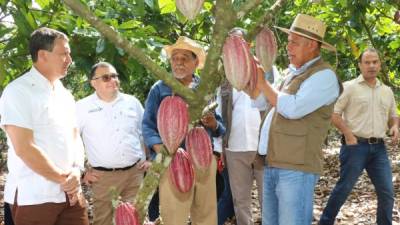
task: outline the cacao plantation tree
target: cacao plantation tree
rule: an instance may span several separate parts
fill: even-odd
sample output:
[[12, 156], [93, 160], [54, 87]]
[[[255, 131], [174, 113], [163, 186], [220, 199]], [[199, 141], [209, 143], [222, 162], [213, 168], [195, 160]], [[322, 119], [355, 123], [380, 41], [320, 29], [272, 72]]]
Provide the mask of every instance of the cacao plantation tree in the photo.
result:
[[[200, 13], [190, 21], [176, 9], [175, 0], [104, 0], [100, 1], [90, 0], [0, 0], [0, 89], [31, 67], [27, 46], [30, 33], [38, 27], [47, 26], [63, 31], [69, 35], [74, 62], [67, 77], [63, 81], [78, 99], [94, 91], [89, 88], [87, 75], [91, 66], [101, 59], [114, 64], [120, 75], [122, 91], [135, 95], [143, 102], [150, 87], [156, 79], [162, 79], [173, 88], [175, 92], [184, 97], [190, 106], [191, 120], [199, 119], [203, 108], [214, 93], [224, 76], [220, 58], [222, 46], [228, 31], [235, 26], [246, 28], [249, 32], [246, 39], [251, 42], [262, 26], [276, 26], [289, 27], [296, 14], [303, 13], [310, 14], [324, 21], [328, 26], [326, 40], [337, 47], [337, 54], [324, 54], [324, 58], [336, 66], [338, 73], [345, 81], [358, 75], [356, 60], [365, 46], [374, 46], [382, 53], [383, 71], [380, 76], [382, 81], [398, 90], [400, 86], [399, 74], [400, 60], [400, 25], [395, 22], [395, 14], [400, 8], [399, 0], [384, 1], [362, 0], [295, 0], [291, 1], [281, 0], [205, 0]], [[198, 41], [208, 49], [208, 55], [205, 67], [202, 71], [198, 71], [202, 81], [197, 91], [189, 90], [176, 81], [170, 73], [169, 65], [161, 50], [164, 45], [173, 43], [181, 34]], [[172, 158], [164, 151], [157, 158], [146, 178], [136, 200], [136, 205], [141, 221], [143, 221], [147, 206], [162, 173]], [[273, 29], [280, 45], [277, 62], [277, 67], [284, 68], [288, 65], [285, 48], [286, 35]]]
[[[105, 37], [143, 65], [154, 75], [158, 78], [163, 80], [178, 94], [184, 97], [189, 106], [190, 118], [194, 122], [200, 119], [203, 109], [209, 101], [222, 80], [223, 73], [219, 70], [221, 50], [228, 32], [234, 27], [237, 21], [246, 17], [249, 12], [260, 6], [260, 0], [253, 0], [239, 3], [235, 5], [231, 1], [219, 0], [210, 6], [211, 8], [213, 24], [211, 30], [211, 40], [210, 38], [208, 53], [204, 68], [200, 74], [202, 81], [196, 91], [186, 88], [165, 70], [152, 60], [146, 53], [146, 52], [126, 38], [119, 32], [115, 30], [92, 12], [89, 7], [76, 0], [64, 0], [65, 4], [69, 6], [77, 15], [85, 19]], [[165, 148], [161, 152], [157, 154], [156, 160], [153, 164], [143, 182], [135, 200], [136, 207], [139, 212], [140, 221], [144, 221], [148, 205], [154, 192], [158, 185], [161, 176], [171, 161], [171, 157]], [[282, 0], [278, 0], [255, 21], [250, 31], [250, 35], [256, 35], [258, 30], [276, 14], [286, 1]], [[254, 38], [254, 36], [249, 36], [248, 39]]]

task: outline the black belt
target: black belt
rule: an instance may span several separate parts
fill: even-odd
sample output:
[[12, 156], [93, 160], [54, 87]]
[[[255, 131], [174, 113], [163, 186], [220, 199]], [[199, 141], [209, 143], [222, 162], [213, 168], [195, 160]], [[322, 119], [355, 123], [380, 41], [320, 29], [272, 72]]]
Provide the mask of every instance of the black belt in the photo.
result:
[[140, 160], [140, 159], [133, 164], [129, 166], [120, 168], [113, 168], [97, 167], [92, 167], [93, 169], [101, 171], [124, 171], [129, 169], [135, 166]]
[[369, 144], [375, 144], [384, 143], [384, 139], [382, 138], [371, 137], [369, 138], [356, 137], [358, 142], [360, 143], [364, 142], [365, 144], [365, 142]]

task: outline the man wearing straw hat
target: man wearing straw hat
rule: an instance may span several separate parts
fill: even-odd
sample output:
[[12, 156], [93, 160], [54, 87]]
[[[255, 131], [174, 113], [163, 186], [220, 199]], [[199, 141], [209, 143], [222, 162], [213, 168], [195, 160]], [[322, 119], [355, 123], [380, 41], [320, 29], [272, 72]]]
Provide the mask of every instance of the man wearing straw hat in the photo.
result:
[[[179, 192], [168, 180], [169, 174], [168, 170], [162, 175], [159, 186], [160, 212], [162, 219], [164, 225], [183, 225], [187, 224], [188, 216], [190, 215], [192, 225], [217, 225], [216, 188], [216, 160], [213, 159], [208, 173], [204, 176], [199, 176], [195, 171], [195, 182], [194, 187], [189, 192], [183, 193]], [[206, 54], [202, 47], [194, 41], [181, 35], [175, 44], [165, 46], [164, 49], [170, 61], [173, 75], [180, 82], [185, 86], [189, 88], [196, 88], [200, 82], [199, 77], [194, 75], [196, 68], [201, 69], [205, 63]], [[164, 98], [173, 94], [173, 90], [162, 81], [157, 81], [150, 90], [145, 105], [142, 127], [143, 136], [146, 146], [154, 152], [160, 152], [162, 145], [162, 141], [158, 132], [157, 125], [157, 113], [160, 103]], [[218, 137], [224, 134], [225, 130], [220, 116], [211, 113], [206, 115], [202, 118], [202, 122], [210, 136]]]
[[264, 184], [262, 218], [262, 225], [309, 225], [312, 221], [314, 187], [317, 182], [322, 171], [322, 145], [327, 133], [334, 104], [341, 90], [341, 84], [334, 71], [328, 64], [321, 59], [320, 52], [321, 47], [334, 52], [334, 47], [323, 41], [326, 27], [322, 22], [311, 16], [299, 14], [295, 19], [290, 29], [276, 27], [288, 34], [288, 43], [286, 47], [290, 63], [289, 67], [285, 72], [285, 80], [277, 91], [260, 74], [256, 90], [250, 93], [253, 98], [257, 97], [255, 104], [265, 103], [268, 101], [273, 107], [267, 115], [263, 123], [260, 136], [259, 153], [266, 156], [264, 174]]

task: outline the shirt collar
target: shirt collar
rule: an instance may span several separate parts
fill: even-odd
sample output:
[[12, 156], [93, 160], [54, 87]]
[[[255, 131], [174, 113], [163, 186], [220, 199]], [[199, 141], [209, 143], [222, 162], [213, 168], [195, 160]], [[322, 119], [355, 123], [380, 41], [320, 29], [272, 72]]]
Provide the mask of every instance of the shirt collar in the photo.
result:
[[200, 82], [200, 78], [197, 76], [193, 74], [192, 77], [192, 81], [189, 85], [189, 88], [194, 89], [196, 89], [198, 86]]
[[118, 90], [117, 95], [117, 97], [111, 102], [106, 102], [99, 98], [99, 97], [96, 93], [96, 92], [92, 95], [95, 97], [93, 97], [95, 102], [99, 105], [114, 105], [120, 101], [122, 100], [123, 96]]
[[290, 64], [289, 67], [289, 71], [294, 75], [298, 75], [304, 72], [305, 71], [313, 64], [322, 57], [320, 56], [317, 57], [307, 62], [299, 68], [296, 68], [294, 65]]
[[[361, 84], [362, 83], [368, 84], [367, 83], [361, 73], [356, 79], [357, 83]], [[381, 86], [382, 84], [380, 80], [378, 79], [376, 79], [376, 83], [375, 87]]]
[[61, 81], [60, 80], [56, 80], [54, 83], [54, 87], [50, 82], [50, 81], [33, 66], [32, 67], [29, 72], [31, 75], [32, 79], [32, 83], [41, 87], [45, 88], [49, 90], [55, 90], [59, 89], [62, 85]]

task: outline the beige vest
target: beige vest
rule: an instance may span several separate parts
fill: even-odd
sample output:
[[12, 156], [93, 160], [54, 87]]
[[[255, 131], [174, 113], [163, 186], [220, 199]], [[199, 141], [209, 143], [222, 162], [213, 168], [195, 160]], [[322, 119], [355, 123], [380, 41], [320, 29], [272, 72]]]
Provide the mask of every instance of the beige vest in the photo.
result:
[[[273, 167], [294, 170], [298, 170], [313, 173], [322, 173], [322, 145], [327, 134], [334, 105], [334, 103], [321, 107], [309, 114], [299, 119], [286, 119], [275, 111], [272, 121], [269, 134], [268, 152], [266, 160], [268, 166]], [[326, 69], [334, 70], [330, 66], [321, 59], [313, 64], [303, 73], [295, 77], [289, 82], [283, 86], [282, 92], [290, 94], [296, 94], [302, 82], [317, 72]], [[342, 85], [338, 77], [340, 92], [342, 91]]]

